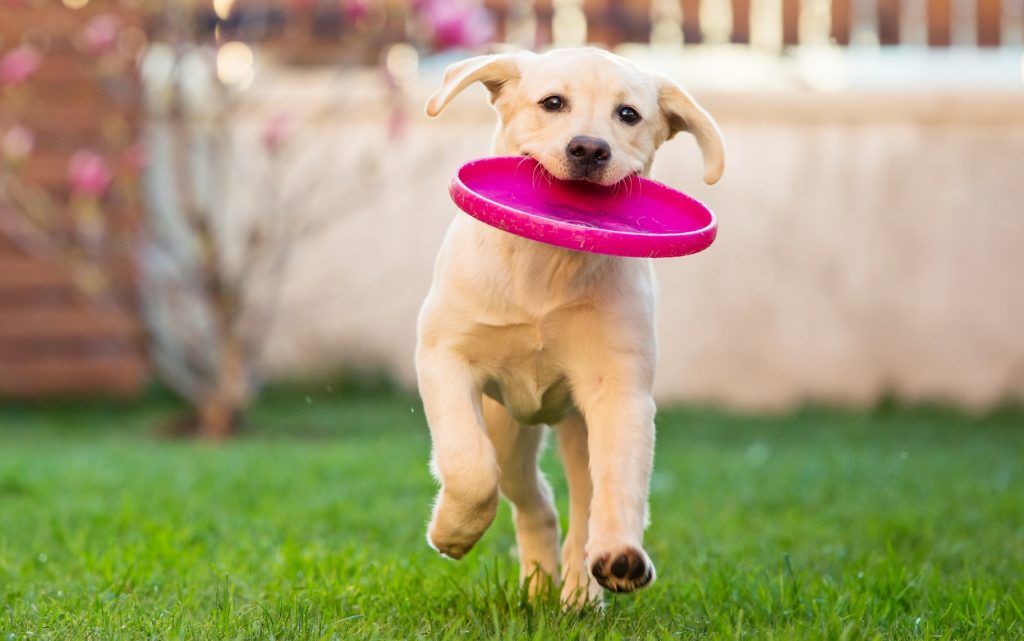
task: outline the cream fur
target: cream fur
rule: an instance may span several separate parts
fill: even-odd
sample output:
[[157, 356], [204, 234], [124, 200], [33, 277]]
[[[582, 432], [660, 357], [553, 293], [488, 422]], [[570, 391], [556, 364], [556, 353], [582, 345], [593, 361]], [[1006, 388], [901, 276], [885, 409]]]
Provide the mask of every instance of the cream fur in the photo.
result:
[[[655, 568], [642, 548], [654, 443], [654, 404], [650, 394], [656, 364], [655, 285], [649, 260], [578, 253], [515, 237], [460, 214], [452, 221], [437, 260], [432, 286], [419, 316], [416, 362], [419, 385], [433, 441], [432, 465], [441, 486], [428, 530], [428, 542], [448, 558], [462, 558], [494, 519], [499, 491], [513, 504], [523, 580], [551, 577], [560, 584], [567, 605], [600, 600], [601, 587], [626, 592], [653, 582]], [[704, 154], [706, 182], [715, 183], [723, 171], [723, 147], [716, 124], [681, 88], [614, 55], [594, 49], [564, 49], [541, 55], [525, 53], [473, 58], [450, 66], [441, 89], [427, 102], [427, 115], [436, 116], [463, 89], [478, 80], [488, 86], [499, 120], [493, 146], [494, 155], [532, 155], [555, 177], [568, 177], [565, 149], [572, 136], [585, 135], [606, 139], [613, 151], [608, 168], [592, 180], [610, 185], [649, 172], [656, 148], [683, 129], [694, 134]], [[570, 488], [569, 526], [558, 571], [558, 521], [548, 486], [536, 467], [544, 425], [555, 426]], [[553, 93], [564, 97], [569, 107], [562, 113], [549, 113], [538, 103]], [[643, 119], [631, 127], [614, 115], [624, 104], [634, 107]], [[631, 568], [627, 577], [611, 570], [617, 560]]]

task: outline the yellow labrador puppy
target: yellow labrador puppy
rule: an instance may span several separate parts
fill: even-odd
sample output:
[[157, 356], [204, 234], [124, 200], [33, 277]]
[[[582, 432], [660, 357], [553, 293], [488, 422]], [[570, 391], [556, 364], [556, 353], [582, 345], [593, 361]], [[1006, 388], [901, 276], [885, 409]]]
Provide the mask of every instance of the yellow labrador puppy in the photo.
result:
[[[441, 484], [428, 531], [428, 542], [448, 558], [462, 558], [494, 520], [500, 490], [513, 506], [522, 578], [536, 591], [539, 578], [561, 579], [562, 600], [571, 604], [601, 600], [601, 587], [623, 593], [647, 586], [655, 580], [655, 568], [642, 546], [655, 434], [651, 391], [656, 359], [654, 320], [655, 286], [649, 260], [578, 253], [513, 236], [460, 214], [451, 224], [437, 260], [432, 286], [419, 315], [416, 361], [418, 380], [433, 443], [432, 467]], [[716, 183], [724, 169], [723, 146], [716, 123], [674, 82], [642, 70], [625, 59], [600, 50], [586, 48], [475, 57], [452, 65], [425, 110], [436, 117], [457, 94], [476, 81], [483, 83], [500, 118], [492, 147], [495, 155], [534, 157], [557, 179], [587, 180], [609, 186], [648, 173], [657, 148], [681, 130], [693, 134], [703, 153], [706, 183]], [[570, 514], [559, 574], [559, 526], [549, 487], [538, 470], [537, 460], [545, 424], [555, 428], [569, 484]]]

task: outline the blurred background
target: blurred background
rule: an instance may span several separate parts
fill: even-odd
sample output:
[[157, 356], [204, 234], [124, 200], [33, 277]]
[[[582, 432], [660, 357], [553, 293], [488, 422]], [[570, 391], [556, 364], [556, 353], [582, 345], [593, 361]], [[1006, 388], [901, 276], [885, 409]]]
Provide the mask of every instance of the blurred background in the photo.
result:
[[168, 387], [194, 408], [180, 429], [212, 437], [230, 435], [267, 381], [294, 380], [321, 386], [340, 372], [374, 372], [413, 389], [414, 326], [444, 229], [455, 213], [446, 184], [461, 163], [487, 154], [494, 118], [481, 89], [473, 87], [434, 122], [421, 114], [447, 63], [481, 52], [595, 44], [681, 81], [719, 121], [727, 142], [726, 177], [712, 189], [701, 184], [700, 156], [689, 136], [672, 141], [660, 152], [654, 177], [706, 201], [719, 216], [719, 238], [708, 252], [658, 263], [660, 360], [656, 391], [659, 401], [772, 411], [814, 402], [868, 407], [885, 398], [985, 409], [1024, 395], [1024, 0], [224, 0], [159, 3], [142, 0], [0, 0], [0, 396], [45, 399], [74, 395], [136, 396], [153, 382]]

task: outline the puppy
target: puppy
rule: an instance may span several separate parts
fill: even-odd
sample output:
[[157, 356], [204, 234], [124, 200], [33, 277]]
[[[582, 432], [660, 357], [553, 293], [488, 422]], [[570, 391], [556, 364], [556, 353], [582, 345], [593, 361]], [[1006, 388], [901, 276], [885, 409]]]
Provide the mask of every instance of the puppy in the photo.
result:
[[[419, 316], [416, 361], [418, 383], [433, 441], [432, 468], [441, 485], [428, 529], [428, 543], [446, 557], [460, 559], [473, 547], [495, 517], [499, 491], [512, 503], [523, 580], [533, 594], [547, 577], [560, 582], [563, 602], [576, 605], [601, 600], [602, 588], [626, 593], [653, 583], [656, 571], [642, 544], [653, 455], [655, 406], [651, 394], [656, 358], [654, 319], [655, 287], [650, 260], [579, 253], [513, 236], [460, 213], [450, 225], [436, 262], [432, 285]], [[448, 67], [442, 86], [427, 102], [426, 115], [435, 118], [458, 93], [477, 81], [486, 87], [499, 120], [493, 143], [494, 155], [534, 157], [554, 178], [612, 185], [649, 173], [656, 149], [680, 131], [693, 133], [703, 154], [705, 183], [716, 183], [724, 169], [723, 144], [716, 124], [694, 100], [671, 80], [643, 71], [627, 60], [601, 50], [586, 48], [475, 57]], [[570, 511], [559, 576], [559, 523], [548, 484], [537, 468], [544, 426], [553, 426], [568, 479]]]

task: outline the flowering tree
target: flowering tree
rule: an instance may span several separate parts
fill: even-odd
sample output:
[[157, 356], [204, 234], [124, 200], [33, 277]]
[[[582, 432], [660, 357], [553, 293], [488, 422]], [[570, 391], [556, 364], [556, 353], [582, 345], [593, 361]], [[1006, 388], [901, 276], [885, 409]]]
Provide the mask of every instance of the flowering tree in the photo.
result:
[[[253, 53], [244, 42], [245, 36], [272, 30], [252, 14], [234, 21], [232, 15], [220, 16], [224, 23], [244, 25], [235, 30], [222, 30], [217, 45], [200, 45], [202, 38], [191, 30], [197, 22], [179, 8], [166, 10], [169, 38], [151, 47], [144, 64], [151, 124], [147, 140], [153, 159], [149, 172], [146, 240], [141, 253], [144, 279], [143, 300], [150, 330], [153, 357], [164, 379], [196, 408], [195, 416], [181, 428], [215, 439], [234, 433], [261, 380], [263, 348], [274, 325], [281, 286], [287, 279], [292, 255], [306, 239], [320, 234], [343, 213], [333, 208], [322, 212], [310, 205], [310, 195], [333, 190], [323, 202], [363, 203], [382, 187], [383, 177], [368, 169], [343, 181], [335, 180], [333, 158], [305, 164], [320, 169], [286, 181], [287, 170], [309, 147], [297, 143], [310, 122], [339, 121], [349, 105], [337, 101], [314, 114], [276, 113], [260, 125], [258, 154], [237, 122], [246, 105], [238, 89], [253, 81]], [[349, 0], [329, 3], [306, 0], [293, 3], [288, 27], [304, 26], [306, 35], [314, 29], [309, 22], [328, 9], [340, 16], [343, 31], [338, 34], [348, 51], [361, 51], [356, 60], [380, 60], [382, 48], [412, 32], [425, 48], [477, 47], [491, 40], [495, 31], [487, 13], [472, 0], [418, 0], [414, 3]], [[237, 194], [235, 175], [255, 154], [267, 159], [260, 176], [245, 183], [259, 191], [241, 222], [227, 222], [232, 196]], [[391, 134], [401, 133], [401, 82], [389, 74], [386, 64], [382, 76], [392, 98]], [[296, 60], [295, 49], [306, 41], [292, 30], [285, 59]]]
[[[151, 334], [151, 353], [162, 378], [196, 410], [174, 427], [177, 431], [219, 440], [236, 432], [261, 380], [262, 351], [276, 318], [280, 289], [286, 279], [292, 253], [304, 239], [332, 221], [309, 210], [300, 200], [309, 192], [321, 189], [327, 170], [286, 188], [281, 179], [295, 152], [292, 141], [302, 124], [285, 112], [264, 121], [253, 149], [250, 132], [239, 126], [239, 113], [245, 108], [237, 93], [217, 80], [214, 52], [201, 45], [153, 46], [146, 64], [161, 71], [149, 74], [148, 87], [151, 122], [146, 138], [154, 157], [147, 178], [147, 230], [139, 254], [143, 279], [143, 308]], [[241, 220], [230, 220], [231, 198], [244, 189], [258, 191]], [[237, 174], [255, 170], [260, 175], [239, 190]]]
[[[126, 211], [136, 208], [136, 182], [142, 162], [142, 152], [136, 143], [132, 123], [126, 114], [137, 101], [133, 59], [143, 44], [141, 38], [124, 38], [121, 17], [104, 13], [86, 22], [76, 31], [17, 44], [0, 55], [0, 231], [26, 252], [61, 264], [88, 299], [107, 305], [131, 304], [122, 297], [124, 292], [111, 288], [110, 270], [118, 253], [126, 252], [125, 226], [112, 225], [106, 213], [111, 207]], [[36, 134], [32, 122], [36, 99], [33, 78], [43, 70], [49, 48], [58, 46], [76, 49], [83, 64], [83, 80], [90, 79], [102, 92], [108, 105], [102, 122], [96, 123], [101, 134], [69, 156], [65, 189], [46, 189], [25, 176], [36, 148]]]
[[[147, 328], [151, 359], [162, 380], [188, 402], [193, 411], [175, 426], [178, 431], [216, 439], [236, 433], [261, 381], [263, 350], [276, 319], [280, 289], [287, 278], [292, 255], [309, 238], [337, 220], [338, 211], [310, 208], [308, 194], [335, 190], [322, 201], [359, 203], [382, 186], [371, 169], [340, 182], [334, 179], [330, 157], [313, 164], [321, 170], [300, 178], [282, 179], [298, 155], [310, 152], [297, 142], [305, 135], [309, 121], [330, 121], [349, 106], [338, 102], [315, 114], [277, 113], [263, 121], [256, 132], [238, 125], [247, 106], [244, 91], [256, 72], [254, 41], [274, 32], [275, 14], [240, 0], [209, 19], [212, 10], [188, 3], [165, 3], [150, 17], [150, 34], [126, 48], [122, 19], [115, 14], [101, 14], [83, 24], [71, 38], [112, 101], [144, 104], [147, 118], [142, 144], [124, 123], [104, 123], [105, 139], [76, 151], [69, 159], [66, 201], [25, 179], [22, 170], [33, 151], [35, 134], [25, 122], [34, 104], [29, 79], [38, 71], [47, 51], [27, 43], [4, 52], [0, 64], [4, 111], [0, 119], [0, 152], [3, 158], [0, 188], [0, 228], [29, 250], [60, 258], [83, 291], [99, 303], [117, 295], [104, 268], [106, 255], [114, 249], [133, 252], [140, 270], [139, 297]], [[409, 36], [425, 50], [480, 46], [492, 38], [495, 30], [488, 13], [472, 0], [386, 0], [382, 2], [298, 0], [290, 5], [283, 38], [294, 45], [321, 28], [313, 23], [329, 11], [341, 17], [340, 41], [359, 61], [380, 60], [382, 49]], [[144, 232], [137, 241], [114, 240], [108, 212], [112, 204], [137, 198], [145, 195]], [[381, 76], [392, 100], [389, 130], [396, 136], [402, 131], [402, 83], [384, 64]], [[232, 199], [245, 189], [259, 191], [244, 216], [231, 218]], [[258, 174], [239, 190], [238, 171], [255, 167]], [[136, 73], [142, 77], [143, 96], [134, 91]], [[141, 191], [134, 176], [146, 165]], [[62, 231], [71, 218], [72, 233]]]

